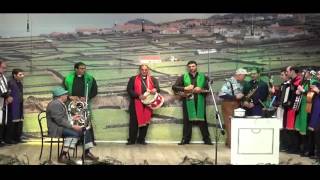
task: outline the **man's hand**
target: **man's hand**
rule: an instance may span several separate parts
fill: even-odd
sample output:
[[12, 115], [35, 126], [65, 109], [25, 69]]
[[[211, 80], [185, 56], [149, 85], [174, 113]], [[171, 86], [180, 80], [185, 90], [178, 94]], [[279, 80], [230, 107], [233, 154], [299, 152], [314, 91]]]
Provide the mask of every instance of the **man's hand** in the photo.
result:
[[141, 96], [140, 94], [139, 99], [142, 100], [146, 99], [146, 96], [142, 95]]
[[197, 94], [200, 93], [201, 93], [202, 89], [199, 87], [195, 87], [193, 90], [193, 92]]
[[87, 101], [86, 100], [86, 98], [84, 97], [80, 97], [80, 101], [83, 102]]
[[315, 93], [319, 94], [319, 90], [320, 91], [318, 87], [314, 85], [312, 85], [310, 86], [312, 91], [317, 92]]
[[243, 93], [239, 93], [235, 95], [236, 99], [239, 100], [243, 98], [244, 96], [244, 94]]
[[300, 95], [302, 93], [297, 89], [295, 93], [297, 94], [295, 95]]
[[72, 115], [72, 120], [75, 121], [79, 121], [81, 118], [81, 116], [79, 115], [74, 115], [73, 117]]
[[276, 92], [274, 91], [276, 91], [274, 86], [273, 85], [270, 89], [269, 87], [269, 92], [273, 94]]
[[254, 104], [253, 103], [249, 103], [248, 109], [249, 108], [250, 109], [254, 107]]
[[249, 108], [249, 102], [245, 101], [243, 102], [243, 106]]
[[297, 89], [299, 92], [300, 90], [300, 93], [305, 91], [303, 87], [300, 85], [299, 85]]
[[72, 127], [75, 131], [80, 132], [82, 131], [82, 127], [77, 125], [72, 125]]
[[8, 96], [5, 101], [7, 105], [8, 104], [9, 104], [13, 102], [13, 97], [12, 96]]
[[191, 84], [191, 85], [184, 87], [184, 90], [189, 91], [194, 89], [194, 85]]
[[249, 109], [253, 108], [254, 106], [254, 104], [250, 102], [250, 103], [246, 101], [243, 103], [243, 106]]
[[157, 91], [154, 87], [151, 91], [150, 89], [150, 93], [152, 94], [156, 94]]
[[69, 99], [73, 101], [78, 101], [79, 99], [79, 97], [77, 96], [69, 96]]

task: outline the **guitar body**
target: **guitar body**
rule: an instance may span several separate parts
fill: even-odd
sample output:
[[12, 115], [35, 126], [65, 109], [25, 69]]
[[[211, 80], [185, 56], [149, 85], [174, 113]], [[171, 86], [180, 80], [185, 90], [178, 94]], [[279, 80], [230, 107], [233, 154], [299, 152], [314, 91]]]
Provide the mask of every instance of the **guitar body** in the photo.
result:
[[[194, 94], [193, 91], [194, 90], [185, 90], [182, 92], [177, 92], [176, 95], [180, 96], [182, 98], [188, 98], [192, 99]], [[208, 93], [211, 91], [207, 90], [201, 90], [201, 93]]]
[[307, 104], [306, 109], [307, 113], [311, 113], [312, 107], [312, 101], [315, 94], [315, 92], [311, 91], [310, 90], [307, 94]]
[[192, 94], [192, 90], [185, 90], [182, 92], [177, 92], [176, 94], [181, 97], [184, 98], [191, 96], [192, 96], [193, 92]]

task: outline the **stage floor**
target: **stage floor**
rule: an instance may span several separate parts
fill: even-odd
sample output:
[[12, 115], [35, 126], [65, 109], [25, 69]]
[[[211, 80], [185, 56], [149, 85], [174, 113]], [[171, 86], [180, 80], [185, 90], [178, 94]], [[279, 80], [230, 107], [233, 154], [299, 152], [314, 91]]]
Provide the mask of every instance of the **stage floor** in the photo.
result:
[[[134, 165], [145, 164], [145, 162], [150, 165], [177, 165], [181, 163], [185, 156], [199, 160], [203, 160], [207, 158], [214, 163], [215, 145], [192, 144], [180, 146], [176, 144], [153, 144], [153, 143], [146, 145], [126, 145], [122, 143], [108, 143], [98, 142], [96, 147], [92, 150], [93, 154], [103, 159], [107, 157], [111, 157], [122, 162], [123, 164], [130, 165]], [[45, 144], [41, 162], [39, 158], [41, 143], [37, 142], [29, 142], [20, 144], [0, 147], [0, 155], [16, 156], [21, 160], [27, 162], [27, 156], [30, 165], [38, 165], [49, 159], [49, 144]], [[308, 158], [301, 157], [298, 155], [289, 154], [280, 152], [280, 164], [293, 164], [312, 165], [316, 164], [316, 161]], [[225, 148], [224, 144], [218, 144], [218, 164], [223, 165], [230, 164], [230, 149]], [[52, 159], [54, 164], [57, 164], [57, 147], [55, 144], [53, 148]], [[81, 146], [79, 146], [78, 155], [80, 157], [82, 153]]]

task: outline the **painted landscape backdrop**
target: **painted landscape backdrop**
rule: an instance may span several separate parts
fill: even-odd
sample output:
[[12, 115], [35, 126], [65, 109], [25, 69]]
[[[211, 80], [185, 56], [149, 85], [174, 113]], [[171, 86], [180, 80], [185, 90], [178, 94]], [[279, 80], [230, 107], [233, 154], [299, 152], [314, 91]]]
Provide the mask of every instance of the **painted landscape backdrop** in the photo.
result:
[[[99, 95], [93, 100], [93, 121], [97, 140], [116, 141], [125, 141], [128, 136], [128, 97], [126, 91], [126, 87], [129, 77], [137, 74], [138, 64], [145, 63], [150, 64], [152, 75], [159, 79], [162, 94], [166, 99], [163, 107], [154, 111], [154, 116], [148, 134], [148, 140], [157, 141], [179, 141], [182, 136], [182, 115], [181, 102], [178, 97], [173, 94], [171, 87], [178, 76], [186, 71], [186, 63], [190, 60], [196, 60], [200, 71], [207, 73], [214, 82], [212, 86], [215, 93], [219, 91], [224, 80], [232, 75], [238, 67], [258, 67], [263, 69], [264, 80], [268, 81], [268, 75], [273, 75], [275, 84], [279, 83], [279, 69], [288, 65], [315, 66], [320, 65], [320, 41], [319, 37], [320, 29], [320, 14], [207, 14], [203, 15], [195, 14], [147, 14], [143, 15], [129, 14], [126, 20], [111, 19], [109, 14], [98, 14], [99, 21], [95, 20], [95, 15], [71, 15], [79, 22], [86, 21], [77, 27], [68, 14], [43, 14], [49, 21], [40, 21], [41, 14], [0, 14], [0, 22], [5, 22], [6, 26], [0, 27], [0, 58], [5, 60], [8, 65], [7, 77], [13, 68], [21, 68], [25, 70], [26, 76], [24, 80], [25, 118], [24, 131], [28, 136], [39, 137], [39, 130], [37, 119], [37, 115], [41, 109], [45, 109], [52, 97], [50, 89], [61, 84], [63, 77], [73, 70], [74, 63], [81, 61], [87, 64], [87, 71], [97, 79]], [[208, 118], [211, 135], [214, 139], [215, 115], [212, 97], [208, 96]], [[193, 140], [201, 140], [200, 130], [196, 127], [193, 134]], [[90, 24], [90, 17], [95, 23]], [[53, 18], [60, 19], [53, 22]], [[218, 105], [220, 101], [216, 96]]]

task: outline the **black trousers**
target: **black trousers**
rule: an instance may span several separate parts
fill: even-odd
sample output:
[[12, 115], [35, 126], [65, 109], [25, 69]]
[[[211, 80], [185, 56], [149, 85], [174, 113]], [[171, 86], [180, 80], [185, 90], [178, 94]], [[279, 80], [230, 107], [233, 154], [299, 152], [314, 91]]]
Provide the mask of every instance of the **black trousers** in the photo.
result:
[[315, 132], [313, 131], [307, 130], [307, 131], [306, 135], [303, 135], [302, 138], [302, 151], [303, 153], [314, 154], [315, 152]]
[[[301, 135], [301, 139], [302, 151], [304, 154], [307, 153], [310, 155], [314, 155], [315, 151], [315, 131], [312, 131], [308, 129], [307, 128], [306, 135]], [[307, 125], [309, 125], [311, 117], [310, 113], [308, 113], [307, 118]]]
[[92, 138], [93, 143], [95, 146], [95, 139], [93, 127], [92, 126], [89, 130], [89, 132]]
[[288, 135], [288, 130], [284, 129], [281, 129], [280, 132], [280, 149], [288, 150], [289, 146]]
[[4, 137], [4, 141], [7, 142], [13, 141], [20, 142], [21, 140], [22, 133], [23, 127], [23, 122], [21, 121], [19, 122], [9, 122], [7, 123]]
[[135, 107], [133, 99], [132, 98], [129, 107], [130, 120], [129, 121], [129, 136], [128, 141], [129, 143], [144, 142], [147, 134], [148, 127], [149, 125], [144, 126], [140, 127], [138, 125], [137, 115], [136, 114]]
[[315, 155], [320, 158], [320, 129], [316, 129], [318, 130], [315, 130], [313, 136], [314, 134], [314, 138], [313, 140], [315, 141], [313, 141], [315, 148]]
[[1, 124], [0, 127], [0, 144], [3, 140], [4, 141], [5, 125]]
[[[5, 136], [6, 126], [7, 125], [5, 121], [5, 118], [4, 118], [0, 119], [0, 120], [2, 124], [0, 124], [0, 143], [5, 140]], [[3, 114], [2, 117], [6, 117], [6, 112], [7, 111], [3, 110]]]
[[131, 118], [130, 117], [129, 128], [129, 137], [128, 142], [133, 143], [140, 142], [144, 142], [145, 140], [148, 128], [149, 125], [143, 126], [142, 127], [138, 127], [138, 123], [136, 117], [135, 119]]
[[203, 141], [208, 142], [206, 141], [211, 141], [209, 132], [208, 128], [208, 124], [207, 121], [203, 121], [193, 122], [189, 121], [189, 119], [187, 118], [183, 118], [183, 140], [187, 142], [191, 142], [190, 141], [192, 137], [192, 126], [194, 125], [198, 125], [200, 129], [203, 139]]
[[295, 130], [289, 130], [287, 131], [288, 145], [288, 151], [293, 152], [297, 152], [298, 154], [301, 150], [301, 136], [299, 132]]

